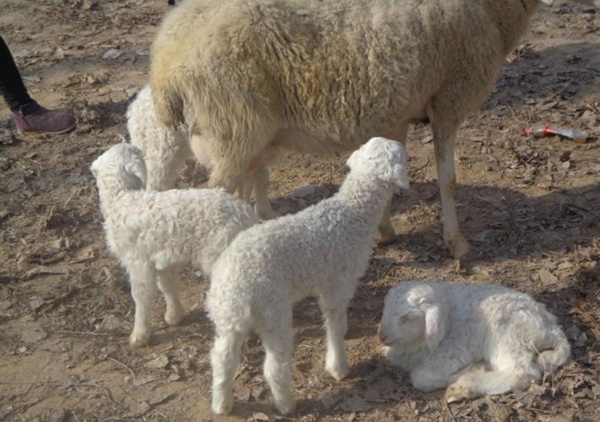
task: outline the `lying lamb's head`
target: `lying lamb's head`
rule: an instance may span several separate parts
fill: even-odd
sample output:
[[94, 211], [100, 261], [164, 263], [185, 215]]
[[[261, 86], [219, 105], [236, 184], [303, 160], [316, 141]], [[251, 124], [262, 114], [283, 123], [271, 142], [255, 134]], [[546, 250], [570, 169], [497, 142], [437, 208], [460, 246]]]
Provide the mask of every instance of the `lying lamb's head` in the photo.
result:
[[97, 182], [102, 182], [105, 177], [115, 178], [128, 189], [136, 190], [145, 188], [147, 179], [146, 168], [143, 158], [142, 150], [128, 143], [120, 143], [112, 147], [106, 151], [93, 162], [90, 168]]
[[409, 183], [407, 173], [407, 155], [404, 146], [399, 142], [379, 137], [371, 139], [352, 154], [346, 162], [352, 171], [369, 174], [375, 174], [379, 179], [384, 181], [406, 189], [409, 187]]
[[387, 346], [397, 345], [416, 346], [424, 341], [430, 350], [434, 350], [445, 336], [445, 321], [448, 315], [448, 306], [443, 294], [433, 286], [427, 283], [411, 282], [404, 282], [390, 290], [385, 298], [383, 314], [380, 324], [379, 331], [380, 341]]

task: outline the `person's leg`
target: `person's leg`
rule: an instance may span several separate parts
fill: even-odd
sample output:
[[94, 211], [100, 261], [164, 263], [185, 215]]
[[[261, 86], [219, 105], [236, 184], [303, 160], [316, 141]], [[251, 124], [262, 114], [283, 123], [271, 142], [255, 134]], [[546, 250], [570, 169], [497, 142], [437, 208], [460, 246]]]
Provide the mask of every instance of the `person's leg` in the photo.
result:
[[5, 100], [12, 112], [12, 118], [18, 130], [22, 132], [48, 132], [61, 133], [66, 132], [74, 128], [76, 123], [72, 113], [65, 110], [49, 110], [41, 106], [29, 96], [13, 57], [4, 40], [0, 36], [0, 94]]
[[29, 95], [11, 53], [2, 37], [0, 35], [0, 63], [2, 64], [0, 67], [0, 93], [3, 97], [12, 111], [17, 111], [20, 107], [33, 101]]

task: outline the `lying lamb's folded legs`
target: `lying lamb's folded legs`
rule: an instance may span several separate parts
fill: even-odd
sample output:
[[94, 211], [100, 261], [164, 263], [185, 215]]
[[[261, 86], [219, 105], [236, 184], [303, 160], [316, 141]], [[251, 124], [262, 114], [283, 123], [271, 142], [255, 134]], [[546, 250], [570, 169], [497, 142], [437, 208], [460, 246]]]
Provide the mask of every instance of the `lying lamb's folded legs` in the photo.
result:
[[535, 364], [533, 353], [523, 354], [522, 350], [516, 351], [501, 345], [490, 363], [492, 370], [488, 371], [475, 367], [470, 368], [462, 372], [452, 384], [446, 389], [445, 398], [448, 403], [486, 395], [503, 394], [508, 392], [527, 388], [531, 382], [541, 378], [542, 370]]

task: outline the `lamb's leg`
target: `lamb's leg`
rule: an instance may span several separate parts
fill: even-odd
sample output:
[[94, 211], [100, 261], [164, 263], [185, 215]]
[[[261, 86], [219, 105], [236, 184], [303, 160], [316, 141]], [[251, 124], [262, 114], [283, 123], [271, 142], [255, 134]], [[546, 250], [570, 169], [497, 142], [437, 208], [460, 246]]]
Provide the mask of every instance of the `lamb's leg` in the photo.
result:
[[446, 387], [454, 381], [462, 372], [466, 368], [470, 367], [472, 363], [468, 355], [462, 352], [458, 349], [452, 351], [445, 349], [443, 355], [438, 356], [434, 355], [429, 357], [424, 363], [413, 368], [410, 374], [413, 386], [417, 389], [425, 392], [429, 392]]
[[247, 333], [230, 330], [223, 330], [217, 329], [217, 332], [214, 345], [210, 353], [211, 364], [213, 373], [212, 392], [212, 410], [217, 414], [229, 414], [233, 407], [233, 383], [239, 362], [240, 358], [242, 345]]
[[182, 305], [179, 297], [180, 277], [178, 268], [170, 268], [158, 272], [158, 286], [165, 298], [166, 304], [166, 310], [164, 318], [168, 325], [177, 325], [185, 317], [185, 311]]
[[434, 139], [434, 146], [441, 199], [442, 208], [443, 230], [444, 241], [450, 249], [452, 256], [457, 259], [460, 258], [468, 252], [469, 248], [468, 242], [465, 240], [460, 231], [456, 214], [455, 197], [456, 180], [454, 156], [455, 150], [455, 141], [457, 129], [457, 125], [451, 124], [441, 119], [436, 120], [430, 116]]
[[292, 413], [295, 409], [296, 402], [293, 396], [292, 387], [292, 366], [293, 344], [293, 336], [291, 310], [290, 307], [290, 316], [278, 315], [278, 321], [273, 321], [266, 327], [262, 327], [259, 332], [260, 337], [265, 349], [264, 375], [269, 385], [273, 395], [275, 405], [281, 414], [286, 415]]
[[134, 268], [129, 268], [131, 287], [131, 293], [135, 303], [135, 309], [134, 328], [129, 340], [130, 346], [135, 348], [147, 345], [150, 335], [150, 308], [153, 300], [157, 293], [155, 274], [149, 267], [143, 266], [139, 266]]
[[527, 388], [532, 381], [541, 378], [542, 372], [535, 362], [534, 354], [522, 348], [514, 349], [514, 343], [508, 342], [499, 346], [493, 356], [490, 363], [491, 371], [482, 371], [475, 368], [467, 371], [463, 371], [447, 389], [445, 393], [446, 402], [454, 402], [477, 397], [483, 395], [503, 394], [512, 391]]
[[324, 316], [327, 335], [327, 348], [325, 364], [326, 369], [335, 379], [340, 380], [347, 376], [349, 372], [349, 367], [346, 356], [344, 345], [344, 337], [347, 331], [347, 308], [349, 303], [338, 304], [328, 304], [326, 300], [321, 297], [319, 301], [319, 305]]

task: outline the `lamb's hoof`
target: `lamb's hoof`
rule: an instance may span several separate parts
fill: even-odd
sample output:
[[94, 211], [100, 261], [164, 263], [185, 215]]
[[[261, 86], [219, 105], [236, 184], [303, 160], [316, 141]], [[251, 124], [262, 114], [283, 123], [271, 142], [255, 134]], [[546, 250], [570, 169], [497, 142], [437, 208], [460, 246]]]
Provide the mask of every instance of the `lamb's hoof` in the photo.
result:
[[295, 410], [296, 406], [296, 401], [292, 398], [281, 402], [275, 402], [275, 406], [279, 412], [283, 415], [288, 415], [292, 414]]
[[213, 412], [218, 415], [226, 415], [230, 414], [233, 409], [233, 397], [232, 396], [221, 399], [213, 397], [212, 408]]
[[348, 365], [346, 364], [341, 364], [343, 365], [339, 365], [328, 367], [326, 369], [329, 374], [338, 381], [343, 379], [348, 375], [350, 371]]
[[129, 343], [130, 347], [135, 348], [139, 348], [148, 346], [149, 340], [149, 335], [140, 335], [132, 333], [129, 339]]
[[166, 312], [164, 317], [165, 321], [168, 325], [173, 326], [178, 325], [184, 318], [186, 314], [183, 308], [180, 308], [175, 311], [171, 312]]
[[447, 403], [451, 403], [458, 402], [464, 400], [473, 398], [477, 396], [477, 394], [475, 390], [469, 387], [458, 385], [456, 383], [449, 386], [445, 391], [444, 398]]

